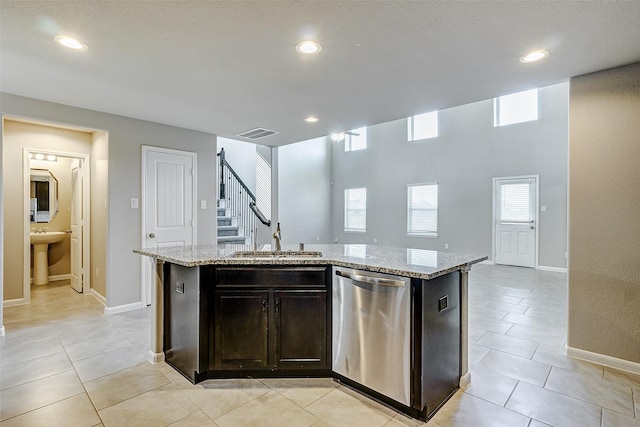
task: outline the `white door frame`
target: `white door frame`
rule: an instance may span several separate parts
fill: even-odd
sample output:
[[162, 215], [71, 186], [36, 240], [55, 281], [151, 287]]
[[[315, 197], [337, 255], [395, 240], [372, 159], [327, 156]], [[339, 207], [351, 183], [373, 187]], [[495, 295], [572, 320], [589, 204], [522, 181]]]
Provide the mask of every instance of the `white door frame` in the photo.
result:
[[91, 290], [90, 280], [90, 240], [90, 155], [86, 154], [74, 153], [27, 147], [23, 147], [23, 233], [24, 237], [23, 248], [23, 299], [22, 304], [30, 304], [30, 233], [31, 225], [28, 220], [30, 207], [29, 204], [30, 158], [29, 154], [32, 152], [55, 155], [61, 157], [66, 157], [80, 159], [83, 161], [83, 167], [86, 175], [83, 181], [83, 209], [86, 214], [84, 219], [83, 248], [83, 265], [81, 271], [83, 275], [83, 293], [87, 293]]
[[538, 269], [539, 233], [540, 226], [539, 219], [539, 175], [521, 175], [521, 176], [493, 177], [492, 194], [492, 262], [495, 263], [496, 255], [496, 220], [497, 222], [496, 214], [496, 187], [498, 181], [509, 180], [516, 180], [531, 179], [535, 181], [534, 210], [535, 237], [534, 248], [534, 269]]
[[[140, 243], [140, 247], [143, 248], [146, 237], [146, 165], [147, 157], [150, 152], [155, 152], [185, 156], [191, 157], [193, 162], [192, 210], [193, 214], [192, 241], [194, 246], [197, 242], [197, 209], [197, 153], [186, 151], [152, 146], [142, 145], [141, 166], [141, 184], [140, 207], [141, 222]], [[150, 267], [153, 258], [141, 257], [141, 302], [144, 307], [152, 303], [147, 292], [151, 283], [153, 273], [155, 269]]]

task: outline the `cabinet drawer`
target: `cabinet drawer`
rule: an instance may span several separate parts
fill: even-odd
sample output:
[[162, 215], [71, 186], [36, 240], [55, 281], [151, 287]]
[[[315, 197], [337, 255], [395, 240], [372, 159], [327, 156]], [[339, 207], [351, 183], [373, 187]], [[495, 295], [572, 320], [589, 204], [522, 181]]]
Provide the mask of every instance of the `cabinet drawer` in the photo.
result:
[[286, 287], [305, 288], [307, 287], [322, 288], [326, 287], [326, 267], [313, 267], [277, 268], [269, 267], [263, 268], [252, 266], [250, 267], [222, 267], [216, 269], [216, 286], [251, 287], [271, 288], [278, 287]]

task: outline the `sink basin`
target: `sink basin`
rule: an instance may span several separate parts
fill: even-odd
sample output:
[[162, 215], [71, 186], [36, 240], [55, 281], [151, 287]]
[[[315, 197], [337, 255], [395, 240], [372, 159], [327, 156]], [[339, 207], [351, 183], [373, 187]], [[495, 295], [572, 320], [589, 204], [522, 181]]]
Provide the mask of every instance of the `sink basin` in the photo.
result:
[[318, 251], [239, 251], [241, 252], [236, 252], [231, 255], [231, 258], [273, 259], [292, 258], [317, 258], [322, 257], [322, 253]]
[[66, 233], [62, 232], [54, 231], [56, 232], [52, 232], [34, 233], [35, 232], [30, 233], [30, 240], [31, 244], [48, 244], [60, 242], [64, 237]]
[[33, 258], [34, 262], [33, 266], [34, 270], [33, 277], [33, 283], [36, 285], [44, 285], [48, 284], [49, 269], [48, 266], [48, 248], [49, 244], [57, 243], [63, 240], [66, 234], [65, 232], [50, 232], [36, 233], [32, 232], [30, 235], [30, 241], [33, 246]]

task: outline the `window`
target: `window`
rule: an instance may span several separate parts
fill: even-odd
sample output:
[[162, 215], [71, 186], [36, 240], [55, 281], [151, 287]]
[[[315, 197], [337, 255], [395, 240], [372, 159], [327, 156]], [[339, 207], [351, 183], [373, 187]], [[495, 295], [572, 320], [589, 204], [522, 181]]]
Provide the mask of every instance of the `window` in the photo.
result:
[[526, 91], [499, 97], [494, 99], [494, 126], [504, 126], [512, 124], [531, 121], [538, 120], [538, 89]]
[[361, 128], [355, 129], [345, 132], [345, 152], [366, 149], [367, 145], [367, 130], [366, 126]]
[[407, 232], [410, 235], [426, 236], [437, 237], [438, 183], [429, 183], [427, 184], [416, 184], [408, 186], [408, 209]]
[[413, 116], [407, 119], [408, 131], [408, 141], [413, 141], [437, 137], [438, 135], [438, 111], [431, 112]]
[[531, 221], [532, 217], [532, 210], [530, 204], [530, 195], [531, 181], [525, 182], [505, 183], [500, 185], [500, 207], [499, 218], [501, 222], [514, 223], [527, 223]]
[[353, 188], [351, 189], [345, 189], [345, 213], [344, 230], [352, 232], [366, 232], [366, 188]]

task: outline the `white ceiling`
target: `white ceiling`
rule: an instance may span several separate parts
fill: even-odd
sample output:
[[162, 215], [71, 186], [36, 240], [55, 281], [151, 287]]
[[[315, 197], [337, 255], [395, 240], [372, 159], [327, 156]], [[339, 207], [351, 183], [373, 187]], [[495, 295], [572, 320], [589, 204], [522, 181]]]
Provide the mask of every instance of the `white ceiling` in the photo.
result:
[[[259, 126], [280, 132], [256, 142], [276, 146], [417, 114], [565, 81], [571, 77], [640, 60], [640, 1], [472, 1], [132, 1], [0, 1], [0, 90], [4, 92], [232, 137]], [[52, 37], [61, 33], [76, 36], [90, 46], [86, 52], [73, 52], [55, 44]], [[322, 43], [321, 54], [305, 58], [295, 51], [296, 43], [310, 37]], [[526, 65], [519, 62], [521, 55], [539, 47], [551, 51], [544, 62]], [[302, 120], [308, 115], [318, 115], [320, 122], [309, 125]]]

